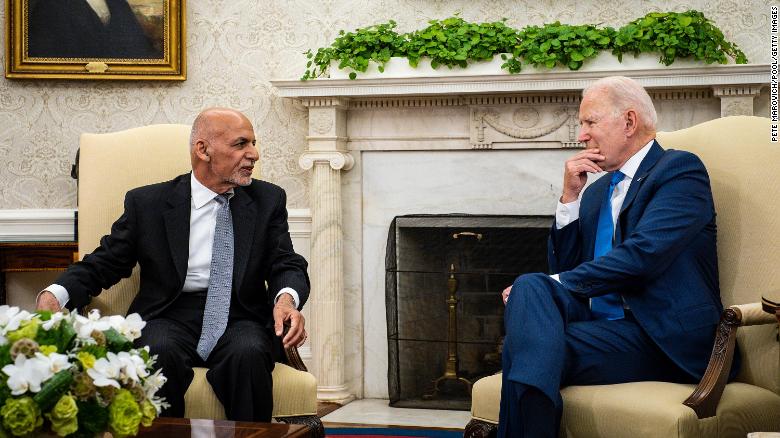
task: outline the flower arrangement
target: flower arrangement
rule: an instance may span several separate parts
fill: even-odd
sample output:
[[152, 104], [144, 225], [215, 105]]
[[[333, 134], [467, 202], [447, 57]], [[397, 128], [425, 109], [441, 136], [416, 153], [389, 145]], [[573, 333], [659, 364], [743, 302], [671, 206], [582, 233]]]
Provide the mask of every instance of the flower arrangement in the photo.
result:
[[0, 438], [27, 435], [40, 431], [51, 432], [59, 436], [91, 437], [109, 430], [117, 438], [137, 435], [140, 425], [149, 426], [167, 404], [156, 393], [166, 381], [160, 370], [153, 372], [155, 357], [150, 355], [147, 347], [139, 349], [133, 348], [132, 341], [138, 338], [145, 323], [138, 314], [102, 317], [96, 309], [84, 316], [73, 313], [29, 312], [5, 305], [0, 308], [0, 407]]

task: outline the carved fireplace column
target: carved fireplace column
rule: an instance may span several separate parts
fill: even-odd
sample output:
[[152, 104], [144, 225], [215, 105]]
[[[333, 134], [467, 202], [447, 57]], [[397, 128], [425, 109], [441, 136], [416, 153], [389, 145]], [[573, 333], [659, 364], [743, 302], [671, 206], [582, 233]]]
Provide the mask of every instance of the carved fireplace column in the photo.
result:
[[751, 116], [755, 113], [753, 112], [754, 104], [754, 98], [760, 94], [761, 85], [729, 85], [727, 86], [717, 86], [713, 87], [713, 92], [714, 96], [719, 97], [721, 104], [721, 117], [733, 116], [738, 115]]
[[312, 353], [315, 364], [314, 370], [318, 383], [318, 399], [344, 403], [354, 398], [345, 385], [344, 358], [344, 313], [341, 183], [341, 172], [351, 169], [355, 160], [346, 150], [346, 101], [342, 99], [326, 98], [302, 99], [303, 104], [309, 108], [308, 150], [299, 158], [299, 165], [305, 170], [313, 169], [311, 184], [311, 201], [312, 225], [310, 265], [309, 269], [311, 277]]

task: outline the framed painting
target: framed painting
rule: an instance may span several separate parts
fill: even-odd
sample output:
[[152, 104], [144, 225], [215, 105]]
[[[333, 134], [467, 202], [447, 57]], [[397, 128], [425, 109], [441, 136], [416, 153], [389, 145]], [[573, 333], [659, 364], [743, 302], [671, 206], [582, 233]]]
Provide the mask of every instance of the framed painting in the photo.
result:
[[6, 0], [6, 43], [5, 78], [53, 79], [186, 80], [185, 0]]

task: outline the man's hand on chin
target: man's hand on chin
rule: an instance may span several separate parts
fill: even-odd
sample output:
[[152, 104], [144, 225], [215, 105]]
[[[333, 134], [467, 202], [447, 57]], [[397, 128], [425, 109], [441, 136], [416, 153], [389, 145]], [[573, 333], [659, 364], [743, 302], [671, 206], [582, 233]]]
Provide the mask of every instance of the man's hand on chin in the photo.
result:
[[289, 348], [294, 346], [299, 347], [306, 341], [307, 337], [305, 329], [305, 319], [297, 309], [296, 309], [291, 295], [284, 293], [279, 297], [273, 311], [275, 334], [282, 337], [284, 321], [290, 321], [290, 328], [288, 332], [282, 340], [285, 348]]
[[43, 290], [38, 296], [36, 302], [36, 309], [54, 312], [57, 312], [61, 310], [61, 307], [55, 295], [47, 290]]

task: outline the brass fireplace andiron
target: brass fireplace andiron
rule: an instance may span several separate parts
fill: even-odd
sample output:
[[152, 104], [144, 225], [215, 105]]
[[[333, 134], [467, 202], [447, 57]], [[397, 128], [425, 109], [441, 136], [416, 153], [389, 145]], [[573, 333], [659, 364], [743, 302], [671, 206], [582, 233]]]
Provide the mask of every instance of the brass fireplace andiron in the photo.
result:
[[448, 380], [454, 380], [462, 383], [470, 395], [472, 387], [472, 382], [458, 374], [458, 360], [457, 343], [458, 339], [457, 326], [457, 305], [459, 300], [456, 296], [456, 292], [458, 287], [458, 280], [454, 277], [455, 269], [451, 263], [449, 276], [447, 283], [449, 295], [446, 301], [448, 306], [448, 336], [447, 341], [448, 353], [445, 370], [444, 374], [433, 381], [434, 390], [431, 393], [423, 395], [423, 400], [430, 400], [436, 397], [440, 390], [440, 384]]

